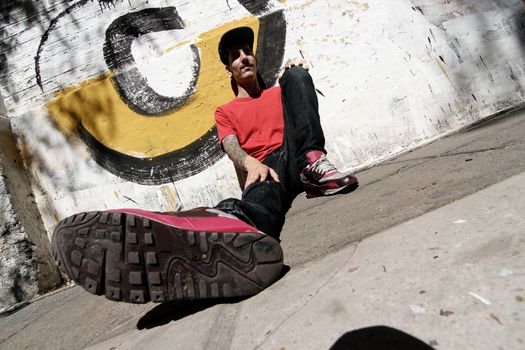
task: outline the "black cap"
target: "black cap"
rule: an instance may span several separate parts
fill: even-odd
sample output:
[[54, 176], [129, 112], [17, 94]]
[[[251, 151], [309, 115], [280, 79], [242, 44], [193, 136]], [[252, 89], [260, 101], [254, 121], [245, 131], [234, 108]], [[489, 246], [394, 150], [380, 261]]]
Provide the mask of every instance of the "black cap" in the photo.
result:
[[229, 65], [228, 56], [228, 48], [236, 44], [240, 43], [244, 43], [249, 44], [253, 50], [254, 37], [254, 33], [252, 29], [248, 27], [239, 27], [231, 30], [223, 34], [219, 43], [218, 50], [221, 61], [224, 65]]

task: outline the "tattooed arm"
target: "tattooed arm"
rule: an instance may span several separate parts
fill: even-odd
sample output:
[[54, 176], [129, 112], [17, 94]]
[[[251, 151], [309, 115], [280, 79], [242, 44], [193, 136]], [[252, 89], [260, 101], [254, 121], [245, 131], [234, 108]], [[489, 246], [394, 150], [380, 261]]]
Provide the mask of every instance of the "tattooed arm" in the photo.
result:
[[265, 181], [269, 174], [275, 181], [279, 182], [278, 174], [272, 169], [247, 154], [240, 146], [238, 139], [236, 135], [227, 135], [222, 141], [223, 148], [229, 157], [235, 165], [236, 169], [242, 169], [247, 173], [246, 178], [245, 187], [248, 187], [249, 185], [258, 181]]

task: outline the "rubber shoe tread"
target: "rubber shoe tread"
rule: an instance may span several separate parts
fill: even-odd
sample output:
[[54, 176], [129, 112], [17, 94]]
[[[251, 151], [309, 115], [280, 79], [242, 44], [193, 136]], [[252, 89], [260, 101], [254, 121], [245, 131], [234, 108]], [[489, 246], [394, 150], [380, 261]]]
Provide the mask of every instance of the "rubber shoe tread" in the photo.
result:
[[77, 214], [61, 221], [55, 230], [52, 240], [53, 253], [60, 269], [78, 284], [91, 293], [105, 296], [111, 300], [137, 303], [216, 298], [254, 295], [266, 288], [280, 277], [283, 264], [282, 250], [278, 242], [271, 237], [260, 233], [190, 231], [170, 226], [134, 214], [103, 211]]

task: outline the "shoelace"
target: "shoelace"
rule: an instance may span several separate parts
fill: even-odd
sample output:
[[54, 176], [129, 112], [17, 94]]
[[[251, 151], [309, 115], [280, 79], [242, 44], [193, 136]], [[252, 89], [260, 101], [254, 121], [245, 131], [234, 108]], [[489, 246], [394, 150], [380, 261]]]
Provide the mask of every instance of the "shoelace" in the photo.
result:
[[330, 161], [324, 156], [318, 160], [311, 165], [308, 169], [308, 172], [312, 173], [316, 178], [320, 178], [325, 174], [329, 172], [336, 171], [337, 171], [337, 169], [332, 163], [331, 165]]

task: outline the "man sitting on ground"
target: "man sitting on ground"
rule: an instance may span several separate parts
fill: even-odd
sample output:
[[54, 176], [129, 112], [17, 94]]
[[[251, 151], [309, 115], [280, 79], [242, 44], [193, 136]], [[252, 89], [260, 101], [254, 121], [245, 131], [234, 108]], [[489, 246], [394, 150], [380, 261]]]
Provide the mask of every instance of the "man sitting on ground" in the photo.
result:
[[236, 97], [228, 103], [218, 108], [215, 115], [221, 146], [245, 178], [242, 199], [231, 198], [222, 201], [212, 209], [204, 208], [174, 213], [157, 213], [134, 209], [124, 209], [76, 214], [60, 222], [53, 235], [53, 250], [59, 266], [69, 277], [92, 293], [105, 296], [112, 300], [140, 303], [150, 301], [161, 302], [170, 300], [211, 298], [252, 295], [267, 287], [281, 276], [283, 258], [279, 238], [287, 212], [296, 196], [304, 191], [309, 198], [351, 191], [357, 187], [357, 179], [348, 173], [340, 173], [326, 158], [325, 141], [320, 122], [316, 92], [311, 78], [304, 66], [291, 64], [287, 66], [278, 86], [265, 89], [257, 70], [258, 62], [253, 52], [254, 33], [249, 27], [239, 27], [224, 34], [219, 45], [219, 56], [231, 78]]

